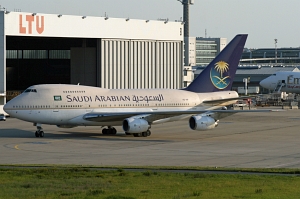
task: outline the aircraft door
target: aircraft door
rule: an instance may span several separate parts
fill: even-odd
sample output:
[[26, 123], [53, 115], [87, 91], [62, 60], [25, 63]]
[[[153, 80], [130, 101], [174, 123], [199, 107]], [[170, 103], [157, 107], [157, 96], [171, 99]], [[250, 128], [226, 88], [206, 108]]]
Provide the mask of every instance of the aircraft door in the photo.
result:
[[59, 121], [61, 121], [62, 116], [61, 118], [60, 108], [62, 99], [63, 98], [59, 95], [55, 95], [57, 96], [54, 96], [54, 101], [52, 105], [53, 107], [52, 106], [52, 111], [53, 119]]

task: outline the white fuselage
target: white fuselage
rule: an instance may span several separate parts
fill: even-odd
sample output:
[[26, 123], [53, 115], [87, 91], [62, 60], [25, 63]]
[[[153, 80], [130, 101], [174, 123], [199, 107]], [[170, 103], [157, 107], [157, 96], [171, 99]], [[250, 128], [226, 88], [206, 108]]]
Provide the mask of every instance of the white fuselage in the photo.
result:
[[[82, 117], [88, 113], [124, 113], [133, 112], [137, 115], [141, 114], [145, 112], [150, 112], [154, 114], [157, 112], [211, 110], [235, 103], [235, 100], [214, 106], [205, 105], [201, 102], [208, 100], [214, 100], [239, 97], [237, 93], [233, 91], [226, 91], [207, 93], [196, 93], [182, 90], [160, 89], [133, 89], [121, 90], [105, 89], [94, 87], [75, 85], [38, 85], [30, 87], [17, 97], [13, 99], [5, 105], [5, 110], [10, 115], [25, 121], [43, 124], [65, 125], [84, 126], [91, 126], [122, 125], [122, 122], [118, 121], [101, 122], [87, 121]], [[157, 121], [171, 121], [186, 118], [187, 114]]]
[[260, 85], [265, 88], [271, 90], [269, 91], [273, 91], [277, 88], [279, 89], [280, 87], [280, 92], [295, 93], [300, 93], [300, 72], [284, 71], [279, 71], [269, 77], [268, 77], [260, 82]]

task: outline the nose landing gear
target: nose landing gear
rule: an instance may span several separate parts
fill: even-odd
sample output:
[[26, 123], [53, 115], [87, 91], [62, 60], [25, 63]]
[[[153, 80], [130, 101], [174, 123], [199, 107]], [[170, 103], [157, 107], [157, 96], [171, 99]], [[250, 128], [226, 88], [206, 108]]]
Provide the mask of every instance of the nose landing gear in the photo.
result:
[[38, 137], [44, 137], [44, 133], [42, 128], [41, 125], [36, 125], [37, 127], [37, 131], [35, 132], [35, 136]]

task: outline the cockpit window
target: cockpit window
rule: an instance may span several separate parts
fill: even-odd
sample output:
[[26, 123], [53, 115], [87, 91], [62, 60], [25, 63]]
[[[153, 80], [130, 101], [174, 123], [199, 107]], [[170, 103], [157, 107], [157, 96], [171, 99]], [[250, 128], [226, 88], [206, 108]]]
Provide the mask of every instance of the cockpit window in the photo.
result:
[[23, 92], [27, 93], [28, 92], [33, 92], [37, 93], [37, 90], [35, 89], [27, 89]]
[[274, 76], [276, 76], [276, 74], [271, 75]]

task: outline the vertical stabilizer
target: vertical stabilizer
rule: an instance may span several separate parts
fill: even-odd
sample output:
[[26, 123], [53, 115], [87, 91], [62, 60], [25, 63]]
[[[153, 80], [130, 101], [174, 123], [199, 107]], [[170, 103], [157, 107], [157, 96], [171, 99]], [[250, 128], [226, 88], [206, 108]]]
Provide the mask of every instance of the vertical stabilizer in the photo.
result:
[[205, 92], [210, 92], [231, 90], [232, 85], [233, 81], [244, 47], [248, 34], [240, 34], [235, 37], [217, 56], [197, 77], [188, 87], [183, 90], [200, 93]]

